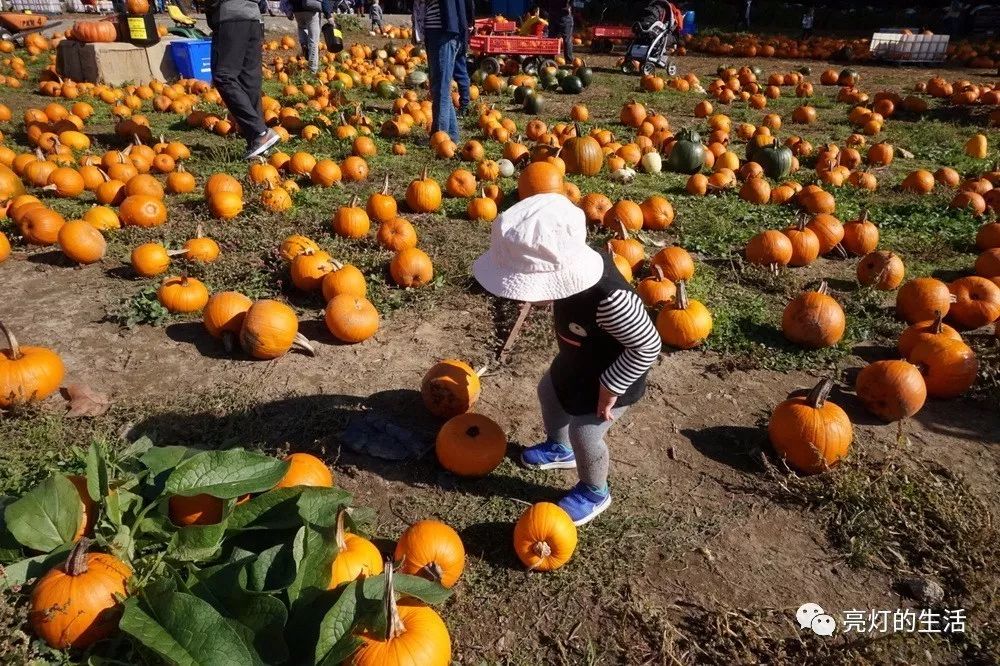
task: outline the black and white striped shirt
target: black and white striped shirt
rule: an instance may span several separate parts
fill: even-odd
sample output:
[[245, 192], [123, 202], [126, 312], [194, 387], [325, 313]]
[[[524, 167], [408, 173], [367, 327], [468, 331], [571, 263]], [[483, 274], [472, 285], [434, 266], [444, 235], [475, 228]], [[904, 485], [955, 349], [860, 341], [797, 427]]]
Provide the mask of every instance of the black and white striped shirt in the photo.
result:
[[614, 338], [624, 347], [624, 351], [601, 375], [601, 384], [615, 395], [623, 395], [637, 380], [648, 372], [657, 359], [662, 347], [662, 341], [640, 297], [631, 290], [620, 289], [613, 292], [600, 302], [596, 314], [596, 322], [599, 327]]

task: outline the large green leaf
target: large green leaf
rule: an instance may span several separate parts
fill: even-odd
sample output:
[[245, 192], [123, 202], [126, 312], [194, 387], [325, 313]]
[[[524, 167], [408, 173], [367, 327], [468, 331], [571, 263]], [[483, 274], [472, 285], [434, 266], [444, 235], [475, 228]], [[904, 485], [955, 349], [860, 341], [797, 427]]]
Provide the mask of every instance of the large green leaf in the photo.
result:
[[347, 660], [360, 646], [362, 642], [357, 636], [350, 634], [341, 639], [338, 643], [333, 646], [319, 664], [319, 666], [338, 666]]
[[282, 543], [267, 549], [252, 558], [245, 566], [248, 589], [260, 592], [275, 592], [286, 589], [296, 578], [296, 563], [293, 556], [291, 543]]
[[332, 575], [332, 563], [338, 551], [334, 530], [319, 530], [305, 525], [296, 535], [293, 547], [293, 553], [297, 564], [296, 577], [288, 589], [288, 596], [293, 605], [308, 603], [321, 593], [327, 589]]
[[124, 524], [127, 514], [134, 509], [138, 510], [142, 503], [142, 497], [131, 492], [119, 488], [114, 492], [107, 495], [104, 501], [104, 506], [107, 517], [113, 525], [120, 526]]
[[74, 485], [65, 476], [56, 474], [50, 477], [24, 495], [19, 499], [5, 507], [4, 516], [8, 530], [22, 545], [35, 551], [48, 552], [72, 540], [81, 523], [83, 507], [80, 497]]
[[[439, 605], [451, 596], [451, 591], [437, 583], [421, 577], [406, 574], [394, 573], [393, 578], [393, 586], [398, 596], [409, 596], [431, 605]], [[383, 601], [386, 583], [384, 574], [380, 575], [366, 578], [363, 582], [363, 595], [366, 599]]]
[[349, 504], [351, 500], [351, 494], [337, 488], [319, 487], [307, 487], [302, 490], [297, 502], [300, 517], [305, 522], [320, 527], [331, 527], [335, 525], [338, 511]]
[[66, 545], [49, 553], [43, 554], [30, 558], [24, 559], [2, 567], [3, 572], [0, 576], [0, 590], [25, 584], [28, 580], [39, 577], [58, 564], [66, 559], [70, 546]]
[[342, 588], [338, 598], [322, 619], [315, 648], [314, 663], [320, 663], [333, 648], [346, 637], [350, 635], [355, 624], [359, 590], [357, 582], [351, 582]]
[[88, 494], [93, 501], [98, 502], [109, 494], [109, 486], [107, 462], [103, 451], [98, 443], [94, 440], [89, 447], [86, 460], [86, 473]]
[[182, 561], [197, 562], [210, 560], [220, 552], [224, 535], [226, 531], [226, 521], [224, 520], [219, 523], [208, 525], [192, 525], [180, 528], [173, 536], [167, 551], [168, 557]]
[[150, 471], [151, 476], [155, 477], [162, 473], [174, 468], [184, 460], [188, 455], [189, 451], [186, 447], [180, 446], [165, 446], [163, 447], [153, 447], [144, 452], [139, 459], [142, 464]]
[[297, 500], [303, 491], [304, 487], [294, 487], [271, 490], [235, 507], [229, 519], [229, 529], [283, 529], [300, 526], [302, 522], [297, 504]]
[[172, 495], [190, 496], [204, 493], [223, 499], [237, 498], [246, 494], [262, 492], [271, 488], [284, 476], [288, 463], [268, 456], [239, 449], [232, 449], [224, 451], [208, 451], [199, 453], [177, 465], [166, 481], [165, 492]]
[[285, 605], [276, 597], [266, 594], [251, 592], [246, 589], [245, 560], [238, 560], [225, 565], [204, 570], [196, 574], [198, 580], [192, 585], [191, 592], [209, 602], [225, 617], [235, 620], [250, 630], [250, 636], [256, 650], [268, 664], [284, 663], [288, 658], [288, 650], [283, 637], [283, 631], [288, 615]]
[[234, 626], [232, 621], [224, 617], [209, 603], [193, 595], [176, 591], [144, 596], [141, 602], [139, 597], [131, 597], [126, 602], [120, 628], [168, 663], [180, 666], [263, 666], [264, 662], [254, 648], [248, 644], [243, 631]]

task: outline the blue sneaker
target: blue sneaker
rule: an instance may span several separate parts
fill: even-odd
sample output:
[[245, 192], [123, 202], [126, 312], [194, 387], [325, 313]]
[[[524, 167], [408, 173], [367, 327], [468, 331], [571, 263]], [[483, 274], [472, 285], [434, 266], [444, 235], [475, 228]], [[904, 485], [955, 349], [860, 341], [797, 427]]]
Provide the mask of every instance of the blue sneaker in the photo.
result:
[[547, 441], [525, 449], [521, 455], [522, 463], [529, 468], [545, 470], [546, 469], [576, 469], [576, 463], [574, 453], [570, 447], [555, 442]]
[[559, 501], [558, 505], [568, 513], [576, 526], [581, 526], [591, 521], [607, 509], [611, 504], [611, 497], [608, 489], [603, 493], [596, 492], [589, 486], [579, 482], [570, 492]]

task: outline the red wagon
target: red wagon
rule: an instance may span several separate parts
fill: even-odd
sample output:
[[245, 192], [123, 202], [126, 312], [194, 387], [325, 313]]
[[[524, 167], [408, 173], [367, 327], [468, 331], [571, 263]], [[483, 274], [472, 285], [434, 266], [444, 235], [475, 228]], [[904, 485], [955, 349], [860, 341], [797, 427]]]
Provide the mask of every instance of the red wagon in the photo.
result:
[[478, 67], [488, 74], [498, 74], [501, 70], [500, 56], [515, 56], [521, 58], [521, 68], [524, 73], [534, 75], [543, 67], [556, 65], [554, 58], [562, 54], [563, 50], [562, 39], [527, 36], [482, 35], [474, 34], [469, 39], [469, 51], [476, 60]]
[[591, 52], [596, 53], [610, 53], [615, 44], [625, 41], [630, 41], [633, 37], [633, 31], [631, 27], [623, 25], [602, 24], [594, 26], [590, 31], [591, 45]]

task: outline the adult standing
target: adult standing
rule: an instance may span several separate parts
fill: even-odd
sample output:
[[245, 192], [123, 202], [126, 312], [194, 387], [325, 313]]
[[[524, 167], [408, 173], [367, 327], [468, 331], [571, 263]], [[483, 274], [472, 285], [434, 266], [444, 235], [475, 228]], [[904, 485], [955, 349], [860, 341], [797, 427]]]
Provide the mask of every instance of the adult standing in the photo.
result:
[[263, 116], [261, 101], [262, 77], [262, 49], [264, 34], [262, 13], [266, 8], [266, 0], [209, 0], [206, 4], [206, 18], [212, 33], [211, 57], [213, 82], [227, 108], [236, 121], [242, 134], [247, 141], [246, 159], [253, 159], [266, 153], [281, 139], [278, 134], [266, 126]]
[[280, 0], [280, 11], [297, 24], [299, 44], [303, 51], [303, 55], [307, 57], [310, 69], [313, 74], [318, 73], [319, 65], [320, 12], [327, 21], [332, 17], [332, 8], [329, 0]]
[[412, 13], [414, 40], [418, 43], [424, 43], [430, 67], [430, 83], [432, 107], [432, 132], [443, 131], [455, 142], [459, 142], [459, 131], [456, 110], [451, 97], [451, 83], [455, 76], [455, 66], [457, 58], [474, 17], [468, 10], [467, 0], [415, 0]]
[[572, 0], [548, 0], [546, 12], [548, 19], [548, 37], [562, 37], [564, 55], [567, 62], [571, 62], [574, 56], [573, 47], [573, 35], [574, 25]]

